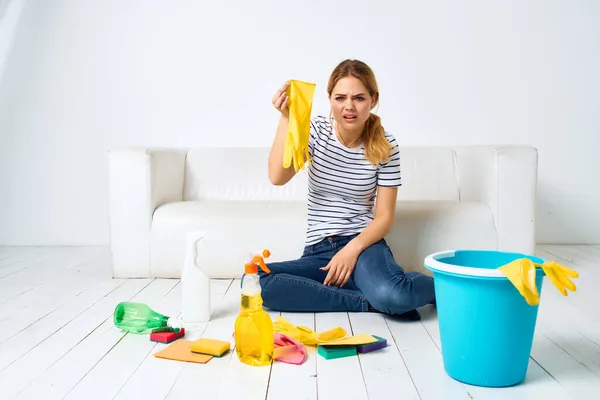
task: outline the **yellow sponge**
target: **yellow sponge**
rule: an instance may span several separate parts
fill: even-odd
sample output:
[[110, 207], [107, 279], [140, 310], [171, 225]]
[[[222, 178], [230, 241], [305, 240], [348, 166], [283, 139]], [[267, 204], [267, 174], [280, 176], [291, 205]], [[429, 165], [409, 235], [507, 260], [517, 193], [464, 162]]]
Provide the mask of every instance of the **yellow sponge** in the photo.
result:
[[230, 349], [230, 343], [226, 341], [219, 340], [206, 338], [201, 338], [197, 340], [190, 343], [189, 348], [191, 352], [195, 353], [211, 355], [218, 357], [222, 355]]

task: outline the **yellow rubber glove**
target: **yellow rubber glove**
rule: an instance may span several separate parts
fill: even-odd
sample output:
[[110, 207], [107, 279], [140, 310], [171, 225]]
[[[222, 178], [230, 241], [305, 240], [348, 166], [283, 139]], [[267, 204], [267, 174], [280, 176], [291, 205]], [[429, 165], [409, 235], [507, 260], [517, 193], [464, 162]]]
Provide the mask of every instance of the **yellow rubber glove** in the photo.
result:
[[522, 258], [513, 261], [498, 268], [511, 282], [525, 299], [528, 304], [533, 306], [539, 304], [539, 295], [535, 281], [536, 275], [536, 266], [532, 261], [526, 258]]
[[312, 109], [312, 105], [316, 84], [296, 80], [289, 80], [290, 84], [286, 91], [288, 97], [289, 117], [289, 128], [284, 147], [283, 158], [283, 166], [288, 169], [293, 163], [296, 173], [299, 169], [303, 169], [306, 161], [311, 162], [308, 150], [308, 146], [310, 131], [310, 121]]
[[576, 285], [567, 277], [569, 276], [575, 278], [579, 277], [578, 272], [561, 265], [553, 261], [543, 263], [541, 266], [544, 271], [546, 275], [553, 284], [563, 295], [563, 296], [567, 296], [566, 288], [572, 291], [576, 291]]
[[296, 326], [289, 322], [284, 317], [278, 316], [273, 323], [274, 332], [284, 334], [292, 338], [297, 340], [306, 345], [314, 345], [347, 338], [347, 332], [341, 327], [336, 327], [320, 333], [318, 333], [307, 327], [303, 326]]
[[349, 336], [344, 328], [338, 326], [328, 330], [318, 333], [305, 326], [295, 326], [280, 315], [273, 321], [274, 332], [284, 334], [300, 342], [305, 345], [356, 345], [377, 342], [376, 338], [369, 334], [360, 334]]

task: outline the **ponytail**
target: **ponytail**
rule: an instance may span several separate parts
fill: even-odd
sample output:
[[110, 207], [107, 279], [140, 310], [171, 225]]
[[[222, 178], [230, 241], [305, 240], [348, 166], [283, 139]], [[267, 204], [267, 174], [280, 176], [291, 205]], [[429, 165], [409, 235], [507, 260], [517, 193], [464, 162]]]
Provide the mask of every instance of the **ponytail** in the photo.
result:
[[375, 166], [380, 163], [384, 163], [388, 161], [392, 150], [392, 146], [385, 136], [384, 129], [381, 123], [381, 119], [378, 115], [371, 113], [365, 125], [363, 136], [364, 140], [365, 155], [368, 161], [370, 161]]

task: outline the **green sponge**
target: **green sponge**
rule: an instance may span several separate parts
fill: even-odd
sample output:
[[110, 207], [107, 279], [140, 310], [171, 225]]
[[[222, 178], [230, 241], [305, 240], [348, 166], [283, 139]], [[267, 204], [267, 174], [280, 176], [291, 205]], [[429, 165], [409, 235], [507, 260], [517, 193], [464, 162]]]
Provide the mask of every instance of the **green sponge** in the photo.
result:
[[333, 359], [352, 356], [357, 356], [357, 351], [356, 346], [348, 345], [350, 346], [338, 345], [327, 346], [325, 345], [318, 345], [318, 354], [322, 356], [323, 358], [328, 359]]

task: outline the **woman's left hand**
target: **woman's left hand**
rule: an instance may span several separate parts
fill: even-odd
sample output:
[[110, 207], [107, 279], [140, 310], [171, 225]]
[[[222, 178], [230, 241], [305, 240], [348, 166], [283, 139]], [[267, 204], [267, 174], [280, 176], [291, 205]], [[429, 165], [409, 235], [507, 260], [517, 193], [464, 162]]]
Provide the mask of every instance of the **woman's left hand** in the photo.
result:
[[349, 243], [341, 249], [330, 261], [327, 266], [320, 269], [328, 272], [323, 284], [327, 286], [337, 286], [341, 287], [347, 283], [355, 267], [359, 254], [359, 252]]

